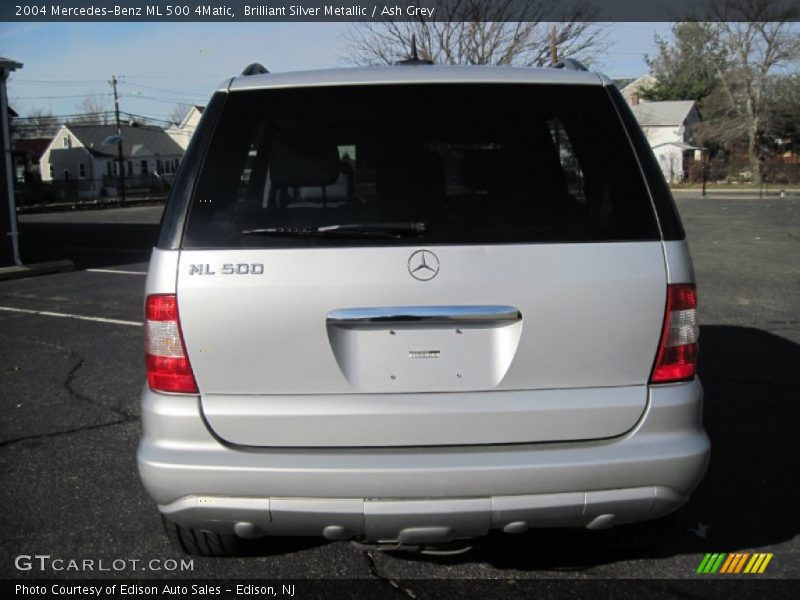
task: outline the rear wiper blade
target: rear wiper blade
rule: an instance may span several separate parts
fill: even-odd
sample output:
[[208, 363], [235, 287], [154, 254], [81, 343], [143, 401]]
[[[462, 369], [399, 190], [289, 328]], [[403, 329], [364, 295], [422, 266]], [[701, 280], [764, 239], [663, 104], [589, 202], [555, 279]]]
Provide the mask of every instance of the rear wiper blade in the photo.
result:
[[398, 238], [408, 235], [421, 235], [427, 230], [424, 222], [385, 222], [383, 223], [357, 224], [338, 224], [316, 227], [296, 227], [290, 226], [249, 229], [241, 231], [243, 235], [288, 236], [307, 237], [389, 237]]

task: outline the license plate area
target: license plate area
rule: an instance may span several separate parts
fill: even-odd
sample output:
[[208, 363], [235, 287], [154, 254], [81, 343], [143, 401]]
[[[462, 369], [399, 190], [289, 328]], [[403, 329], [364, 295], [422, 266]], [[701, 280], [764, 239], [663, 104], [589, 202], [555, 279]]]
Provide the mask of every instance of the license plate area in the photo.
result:
[[[338, 365], [349, 383], [357, 390], [368, 392], [393, 392], [465, 390], [492, 389], [501, 382], [512, 362], [521, 334], [522, 320], [518, 313], [508, 318], [488, 318], [476, 310], [471, 318], [466, 318], [462, 309], [459, 319], [433, 318], [415, 318], [412, 310], [401, 313], [394, 319], [361, 320], [351, 319], [328, 319], [328, 337]], [[441, 314], [446, 315], [446, 309], [442, 307]]]

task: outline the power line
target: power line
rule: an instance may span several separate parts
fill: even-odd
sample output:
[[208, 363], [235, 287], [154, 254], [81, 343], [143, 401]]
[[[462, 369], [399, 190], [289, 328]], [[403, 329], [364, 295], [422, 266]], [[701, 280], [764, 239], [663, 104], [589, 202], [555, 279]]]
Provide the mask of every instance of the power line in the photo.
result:
[[67, 86], [80, 85], [90, 83], [102, 84], [107, 83], [103, 80], [37, 80], [13, 78], [8, 81], [11, 83], [19, 83], [31, 85], [53, 85], [57, 86], [62, 85]]
[[13, 120], [15, 122], [23, 120], [53, 120], [80, 117], [84, 117], [88, 115], [97, 116], [114, 113], [109, 109], [108, 111], [102, 111], [87, 113], [77, 113], [61, 115], [52, 115], [50, 114], [24, 117], [14, 117]]
[[145, 120], [159, 122], [172, 125], [177, 125], [178, 123], [174, 121], [140, 114], [125, 111], [121, 111], [121, 113], [128, 117], [140, 118]]
[[194, 104], [196, 101], [184, 98], [167, 98], [141, 95], [137, 95], [133, 96], [129, 95], [125, 97], [128, 99], [139, 99], [147, 101], [151, 101], [164, 103], [177, 104], [183, 103], [188, 104]]
[[[112, 109], [107, 111], [102, 111], [83, 113], [59, 114], [51, 114], [22, 117], [14, 117], [12, 120], [16, 127], [25, 127], [34, 128], [49, 125], [58, 125], [60, 121], [64, 121], [70, 119], [78, 119], [88, 117], [96, 117], [109, 116], [115, 113]], [[119, 111], [126, 116], [145, 120], [161, 122], [166, 124], [177, 125], [177, 121], [162, 118], [128, 111]]]
[[131, 77], [137, 79], [210, 79], [221, 80], [225, 78], [225, 76], [213, 75], [202, 75], [190, 76], [186, 75], [182, 76], [165, 75], [161, 76], [145, 75], [127, 75], [126, 77]]
[[16, 96], [10, 99], [13, 101], [24, 100], [35, 100], [54, 99], [77, 98], [83, 98], [89, 96], [96, 96], [100, 97], [107, 96], [114, 96], [110, 93], [105, 93], [91, 94], [83, 93], [85, 94], [71, 95], [40, 96]]
[[160, 91], [168, 93], [181, 94], [206, 97], [206, 94], [195, 93], [189, 92], [185, 90], [175, 90], [153, 86], [151, 86], [135, 82], [129, 81], [124, 81], [123, 84], [152, 90], [156, 91]]

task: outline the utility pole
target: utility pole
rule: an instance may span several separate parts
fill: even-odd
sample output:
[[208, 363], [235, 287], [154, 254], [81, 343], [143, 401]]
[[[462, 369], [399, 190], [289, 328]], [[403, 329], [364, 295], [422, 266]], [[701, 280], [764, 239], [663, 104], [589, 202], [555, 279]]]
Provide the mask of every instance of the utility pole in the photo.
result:
[[6, 82], [11, 72], [22, 68], [23, 64], [12, 60], [0, 57], [0, 267], [17, 266], [22, 265], [18, 243], [17, 214], [14, 193], [13, 159], [9, 127], [9, 115]]
[[126, 199], [124, 165], [123, 143], [119, 110], [119, 98], [117, 90], [117, 83], [118, 81], [115, 75], [112, 75], [111, 83], [113, 87], [113, 91], [115, 108], [115, 117], [118, 140], [117, 144], [118, 150], [119, 174], [119, 189], [121, 201], [123, 204]]
[[557, 24], [553, 23], [551, 31], [550, 49], [551, 59], [551, 65], [555, 65], [558, 61], [557, 48], [557, 36], [556, 25]]

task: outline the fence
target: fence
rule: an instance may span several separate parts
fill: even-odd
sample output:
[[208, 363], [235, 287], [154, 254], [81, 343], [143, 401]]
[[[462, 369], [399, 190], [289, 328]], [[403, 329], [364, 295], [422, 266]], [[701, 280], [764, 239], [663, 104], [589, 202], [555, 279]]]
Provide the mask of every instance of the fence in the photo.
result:
[[[14, 189], [15, 201], [17, 208], [26, 209], [34, 207], [44, 207], [50, 205], [70, 204], [75, 205], [83, 204], [92, 205], [108, 201], [115, 202], [118, 198], [116, 187], [117, 182], [116, 178], [110, 178], [108, 187], [100, 186], [100, 182], [95, 182], [75, 180], [59, 180], [48, 182], [34, 181], [15, 184]], [[168, 185], [154, 184], [152, 179], [140, 179], [129, 182], [126, 176], [126, 201], [157, 200], [166, 199], [168, 189]]]
[[[153, 173], [149, 173], [141, 175], [125, 175], [125, 184], [126, 190], [134, 191], [139, 190], [153, 192], [163, 192], [169, 190], [173, 177], [171, 176]], [[102, 179], [103, 188], [116, 190], [119, 184], [119, 177], [112, 175], [104, 175]]]
[[14, 192], [15, 196], [15, 202], [17, 207], [25, 207], [43, 204], [74, 203], [80, 201], [80, 197], [79, 182], [74, 180], [68, 180], [64, 181], [45, 182], [35, 181], [15, 184]]
[[[750, 166], [743, 160], [735, 161], [716, 158], [707, 163], [700, 161], [686, 161], [686, 183], [701, 184], [704, 180], [709, 183], [728, 183], [743, 184], [752, 182], [753, 178]], [[764, 161], [762, 168], [762, 184], [772, 186], [800, 184], [800, 162], [787, 161], [779, 157], [771, 157]]]

